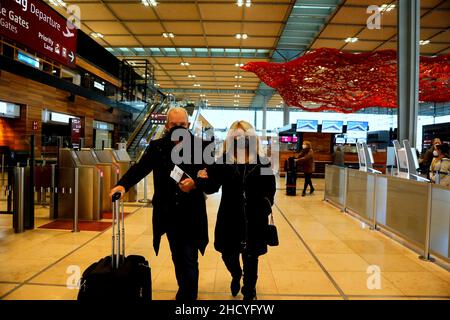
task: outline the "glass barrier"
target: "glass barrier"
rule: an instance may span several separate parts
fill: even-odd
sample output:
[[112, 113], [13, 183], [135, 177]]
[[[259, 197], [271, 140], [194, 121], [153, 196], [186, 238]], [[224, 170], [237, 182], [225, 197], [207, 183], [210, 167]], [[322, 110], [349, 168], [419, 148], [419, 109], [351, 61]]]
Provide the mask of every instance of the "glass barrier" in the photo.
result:
[[359, 216], [363, 221], [367, 221], [372, 225], [379, 225], [384, 229], [395, 234], [424, 253], [422, 254], [427, 260], [430, 254], [448, 262], [450, 255], [450, 188], [396, 177], [331, 166], [326, 166], [325, 175], [325, 199], [341, 207], [344, 211], [348, 209]]
[[325, 170], [325, 199], [339, 205], [343, 208], [345, 204], [345, 174], [346, 176], [345, 168], [330, 165], [326, 165]]
[[362, 217], [363, 219], [368, 220], [371, 224], [374, 219], [374, 201], [375, 175], [365, 172], [350, 169], [348, 172], [347, 199], [346, 207]]
[[450, 188], [443, 187], [438, 185], [433, 185], [432, 188], [431, 211], [430, 241], [430, 252], [448, 261], [450, 260], [450, 204], [449, 206], [450, 199]]
[[387, 177], [386, 200], [385, 199], [386, 206], [379, 209], [381, 210], [385, 209], [385, 222], [378, 221], [378, 223], [390, 229], [404, 238], [424, 249], [426, 243], [428, 208], [429, 184], [425, 182], [421, 182], [393, 177]]

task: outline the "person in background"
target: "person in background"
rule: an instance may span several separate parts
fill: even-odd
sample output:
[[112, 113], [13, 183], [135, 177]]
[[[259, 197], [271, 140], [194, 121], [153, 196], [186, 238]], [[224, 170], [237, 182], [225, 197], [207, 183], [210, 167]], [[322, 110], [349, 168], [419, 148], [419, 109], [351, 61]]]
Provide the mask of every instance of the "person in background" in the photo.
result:
[[436, 149], [436, 146], [441, 144], [442, 143], [440, 139], [438, 138], [434, 138], [431, 146], [424, 154], [422, 158], [419, 162], [419, 165], [422, 170], [423, 173], [426, 174], [427, 178], [430, 179], [430, 167], [432, 163], [433, 159], [433, 153]]
[[343, 167], [345, 166], [344, 153], [341, 146], [337, 146], [334, 154], [333, 155], [333, 165], [341, 167]]
[[314, 155], [311, 142], [307, 141], [303, 141], [302, 149], [296, 160], [297, 165], [303, 172], [305, 177], [304, 188], [302, 193], [302, 197], [306, 196], [306, 192], [308, 185], [310, 188], [310, 194], [313, 194], [315, 190], [312, 183], [312, 175], [315, 170]]
[[179, 288], [175, 300], [191, 302], [197, 299], [199, 274], [198, 263], [198, 251], [204, 254], [208, 241], [208, 231], [206, 207], [204, 193], [197, 185], [196, 180], [197, 172], [205, 167], [205, 163], [195, 164], [193, 149], [187, 160], [183, 159], [177, 166], [187, 175], [178, 182], [173, 178], [171, 173], [176, 169], [173, 151], [181, 149], [189, 153], [188, 147], [191, 142], [191, 147], [198, 145], [205, 149], [205, 144], [188, 131], [189, 123], [187, 111], [179, 106], [168, 110], [166, 124], [166, 134], [160, 139], [151, 141], [140, 160], [130, 168], [110, 192], [110, 197], [119, 191], [123, 198], [124, 193], [153, 171], [154, 189], [154, 195], [152, 200], [153, 210], [153, 245], [156, 255], [158, 255], [161, 238], [165, 233], [168, 240]]
[[[223, 146], [223, 154], [216, 159], [216, 164], [207, 169], [198, 171], [199, 183], [203, 182], [209, 186], [202, 188], [209, 194], [216, 192], [222, 187], [222, 193], [215, 230], [214, 248], [221, 253], [225, 264], [232, 277], [230, 288], [233, 296], [238, 294], [240, 287], [240, 281], [243, 274], [243, 286], [241, 291], [245, 300], [256, 300], [256, 286], [258, 275], [258, 262], [259, 256], [267, 253], [267, 243], [266, 234], [268, 227], [268, 220], [274, 200], [276, 189], [276, 182], [268, 158], [264, 155], [257, 136], [252, 125], [244, 121], [236, 121], [231, 126]], [[240, 263], [241, 254], [242, 255], [243, 269]]]
[[450, 187], [450, 165], [449, 144], [441, 144], [436, 146], [436, 149], [433, 153], [434, 158], [430, 167], [430, 180], [435, 183], [445, 186]]

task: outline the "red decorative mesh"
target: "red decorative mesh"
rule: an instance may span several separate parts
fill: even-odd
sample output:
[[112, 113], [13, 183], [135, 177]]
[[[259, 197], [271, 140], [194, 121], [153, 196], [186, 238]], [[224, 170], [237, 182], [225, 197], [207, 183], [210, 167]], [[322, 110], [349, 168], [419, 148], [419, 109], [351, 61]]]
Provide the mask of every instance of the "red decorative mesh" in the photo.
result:
[[[322, 48], [314, 50], [295, 60], [285, 63], [251, 62], [241, 68], [254, 73], [267, 85], [277, 90], [287, 104], [309, 111], [317, 111], [332, 110], [344, 113], [351, 113], [364, 108], [376, 107], [397, 108], [397, 54], [395, 50], [386, 50], [359, 54], [345, 53], [336, 49]], [[437, 57], [421, 57], [420, 70], [420, 85], [419, 100], [425, 102], [450, 102], [450, 54]]]

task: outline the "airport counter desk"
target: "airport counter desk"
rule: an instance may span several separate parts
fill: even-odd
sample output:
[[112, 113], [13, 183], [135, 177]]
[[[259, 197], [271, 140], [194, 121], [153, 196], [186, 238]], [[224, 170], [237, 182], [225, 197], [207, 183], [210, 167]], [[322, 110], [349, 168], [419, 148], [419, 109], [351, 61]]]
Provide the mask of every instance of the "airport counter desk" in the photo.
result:
[[353, 215], [367, 224], [373, 229], [382, 231], [412, 249], [420, 253], [422, 258], [426, 260], [436, 258], [448, 267], [450, 260], [450, 188], [426, 182], [417, 181], [390, 175], [370, 173], [352, 169], [328, 165], [325, 169], [325, 189], [324, 200], [330, 202], [339, 207], [343, 211]]

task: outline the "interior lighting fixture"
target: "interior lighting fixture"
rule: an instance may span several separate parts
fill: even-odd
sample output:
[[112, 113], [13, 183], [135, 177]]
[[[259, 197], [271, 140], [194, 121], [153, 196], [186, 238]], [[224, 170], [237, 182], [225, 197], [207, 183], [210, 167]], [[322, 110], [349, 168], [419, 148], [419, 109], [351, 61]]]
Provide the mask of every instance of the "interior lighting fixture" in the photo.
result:
[[166, 32], [162, 34], [163, 37], [168, 38], [174, 38], [175, 37], [173, 33], [166, 33]]
[[359, 39], [355, 37], [350, 37], [346, 39], [345, 38], [345, 42], [350, 43], [354, 43], [358, 41]]
[[90, 34], [92, 35], [91, 36], [95, 38], [104, 38], [104, 35], [100, 33], [94, 32]]
[[248, 35], [244, 33], [245, 34], [236, 34], [236, 39], [244, 39], [244, 40], [248, 38]]
[[383, 4], [381, 7], [381, 11], [388, 12], [389, 12], [395, 9], [396, 7], [396, 5], [394, 4]]
[[156, 7], [158, 5], [157, 1], [153, 0], [142, 0], [142, 4], [147, 7], [149, 6]]
[[57, 7], [67, 7], [67, 5], [64, 1], [60, 0], [49, 0], [50, 4], [51, 4]]
[[[238, 7], [242, 7], [244, 4], [244, 0], [237, 0], [237, 3], [236, 3]], [[247, 7], [251, 7], [251, 0], [245, 0], [245, 6]]]
[[420, 45], [422, 46], [427, 45], [432, 41], [428, 40], [420, 40]]

